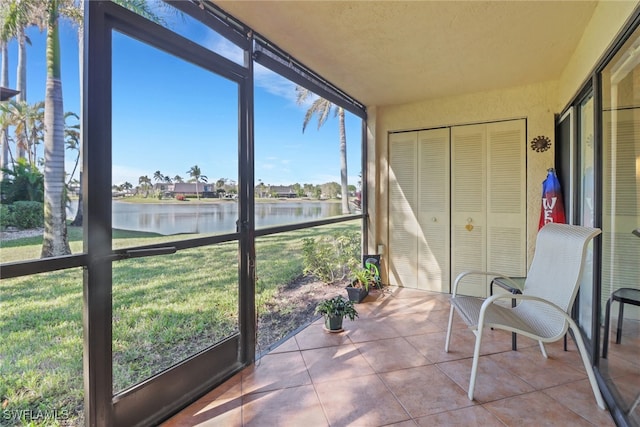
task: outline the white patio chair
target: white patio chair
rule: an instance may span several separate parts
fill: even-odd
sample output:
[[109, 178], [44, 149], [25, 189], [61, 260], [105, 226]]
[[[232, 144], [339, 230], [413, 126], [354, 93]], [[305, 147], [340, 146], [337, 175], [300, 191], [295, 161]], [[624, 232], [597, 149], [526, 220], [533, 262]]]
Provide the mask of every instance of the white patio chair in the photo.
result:
[[[535, 255], [527, 276], [522, 295], [516, 295], [503, 293], [494, 295], [486, 299], [458, 295], [458, 287], [463, 278], [476, 274], [491, 276], [505, 276], [499, 273], [472, 271], [462, 272], [455, 280], [451, 300], [451, 307], [444, 351], [449, 352], [454, 308], [476, 336], [468, 398], [473, 399], [483, 329], [494, 328], [518, 333], [538, 341], [544, 357], [547, 357], [543, 343], [561, 340], [569, 328], [571, 328], [586, 370], [597, 404], [602, 409], [606, 408], [597, 384], [580, 332], [570, 313], [579, 287], [588, 244], [591, 239], [600, 234], [601, 230], [572, 225], [549, 223], [540, 230], [537, 237]], [[502, 299], [517, 299], [518, 303], [516, 307], [495, 303]]]

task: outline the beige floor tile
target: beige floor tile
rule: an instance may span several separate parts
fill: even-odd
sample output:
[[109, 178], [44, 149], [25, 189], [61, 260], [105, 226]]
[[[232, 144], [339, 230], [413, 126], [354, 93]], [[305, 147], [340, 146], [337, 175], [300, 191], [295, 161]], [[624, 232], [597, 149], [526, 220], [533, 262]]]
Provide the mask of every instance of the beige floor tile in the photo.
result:
[[[569, 337], [566, 352], [564, 348], [563, 338], [553, 343], [545, 343], [545, 348], [549, 358], [560, 361], [578, 371], [586, 374], [583, 362], [579, 352], [577, 346], [573, 340]], [[542, 354], [537, 343], [535, 345], [526, 348], [522, 348], [522, 352], [528, 352], [537, 356], [542, 356]]]
[[583, 418], [570, 411], [564, 406], [542, 392], [534, 392], [485, 404], [483, 406], [508, 426], [521, 427], [564, 426], [576, 426], [593, 427], [593, 425]]
[[408, 298], [412, 299], [429, 297], [436, 298], [440, 295], [436, 293], [417, 289], [391, 286], [386, 289], [389, 293], [389, 294], [396, 298]]
[[379, 374], [381, 378], [413, 418], [474, 405], [466, 396], [466, 392], [437, 368], [431, 365]]
[[253, 365], [242, 371], [242, 391], [243, 395], [250, 393], [261, 392], [278, 389], [303, 385], [312, 383], [307, 371], [306, 366], [300, 352], [289, 352], [287, 353], [269, 354], [261, 358]]
[[388, 424], [384, 427], [416, 427], [419, 425], [413, 420], [408, 420], [397, 423]]
[[488, 411], [481, 406], [473, 406], [466, 408], [444, 412], [416, 419], [417, 424], [423, 427], [454, 426], [477, 427], [504, 427], [504, 424]]
[[374, 373], [373, 369], [353, 344], [346, 344], [346, 345], [307, 350], [301, 352], [309, 374], [312, 380], [316, 384], [322, 382], [343, 379], [351, 379], [359, 376], [370, 375]]
[[535, 353], [523, 351], [509, 351], [490, 355], [489, 358], [495, 361], [498, 365], [527, 382], [537, 390], [543, 389], [567, 383], [574, 382], [586, 378], [586, 374], [582, 373], [566, 364], [552, 357], [545, 359], [540, 352]]
[[373, 298], [370, 294], [364, 301], [358, 304], [355, 304], [355, 308], [358, 313], [358, 319], [365, 319], [371, 317], [378, 317], [385, 314], [378, 309], [384, 298], [383, 296]]
[[385, 315], [416, 313], [422, 313], [438, 311], [448, 310], [449, 304], [433, 298], [401, 298], [391, 297], [386, 299], [378, 305], [377, 310], [380, 313], [384, 312]]
[[244, 427], [257, 427], [261, 426], [268, 427], [301, 427], [328, 426], [328, 422], [313, 386], [308, 385], [245, 395], [243, 399], [243, 411], [242, 418]]
[[443, 331], [421, 335], [404, 337], [410, 343], [422, 354], [430, 360], [435, 363], [469, 358], [473, 356], [474, 340], [474, 335], [469, 331], [463, 331], [453, 330], [452, 335], [449, 353], [444, 350], [445, 344], [446, 332]]
[[373, 341], [362, 343], [356, 343], [355, 346], [376, 372], [386, 372], [401, 369], [426, 365], [431, 363], [426, 357], [421, 354], [410, 344], [402, 337], [390, 339]]
[[[447, 309], [434, 311], [429, 312], [426, 319], [440, 326], [442, 331], [446, 331], [448, 324], [450, 310], [450, 306]], [[454, 312], [453, 323], [453, 330], [468, 330], [468, 327], [464, 321], [460, 318], [461, 317]]]
[[331, 427], [352, 426], [380, 426], [409, 420], [410, 417], [389, 391], [377, 375], [368, 375], [350, 379], [349, 381], [337, 380], [320, 383], [315, 385], [319, 398], [327, 415]]
[[295, 337], [295, 340], [300, 350], [304, 350], [318, 348], [341, 345], [350, 343], [347, 332], [333, 333], [327, 332], [324, 328], [323, 324], [319, 323], [314, 323], [298, 333]]
[[[444, 350], [446, 333], [442, 331], [425, 334], [405, 337], [406, 340], [428, 359], [435, 363], [450, 360], [456, 360], [462, 358], [468, 357], [468, 352], [467, 354], [456, 346], [454, 339], [456, 334], [452, 335], [452, 351], [446, 354]], [[454, 348], [458, 351], [453, 351]]]
[[[533, 387], [528, 384], [516, 376], [503, 369], [502, 367], [487, 356], [481, 356], [479, 362], [478, 367], [478, 371], [474, 393], [474, 400], [481, 403], [488, 402], [514, 396], [533, 391]], [[457, 361], [447, 362], [435, 365], [441, 370], [461, 387], [468, 392], [472, 362], [472, 358]]]
[[385, 318], [384, 322], [396, 331], [399, 336], [410, 336], [442, 331], [440, 325], [436, 324], [431, 321], [427, 320], [428, 313], [411, 313], [407, 314], [400, 314], [388, 316]]
[[285, 352], [298, 351], [299, 349], [298, 345], [296, 341], [295, 337], [291, 337], [285, 341], [281, 343], [276, 347], [270, 350], [269, 354], [281, 353]]
[[347, 326], [344, 328], [348, 328], [347, 335], [352, 342], [362, 342], [399, 337], [398, 333], [390, 326], [386, 324], [386, 317], [371, 317], [373, 318], [358, 319], [353, 322], [347, 322]]
[[588, 379], [584, 379], [576, 382], [562, 385], [544, 390], [543, 392], [572, 411], [586, 419], [595, 425], [603, 427], [615, 425], [610, 415], [609, 411], [598, 408], [595, 398]]

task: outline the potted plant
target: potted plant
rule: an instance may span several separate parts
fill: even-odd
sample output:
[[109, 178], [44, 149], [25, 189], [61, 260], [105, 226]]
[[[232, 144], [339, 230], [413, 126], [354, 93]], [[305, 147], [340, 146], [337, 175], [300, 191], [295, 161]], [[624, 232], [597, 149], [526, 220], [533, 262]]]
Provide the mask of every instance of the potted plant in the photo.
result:
[[374, 281], [373, 273], [368, 269], [364, 268], [360, 268], [352, 271], [352, 281], [346, 288], [348, 294], [349, 300], [359, 304], [368, 294], [369, 287]]
[[349, 317], [350, 320], [354, 320], [358, 315], [353, 302], [348, 300], [341, 296], [335, 296], [335, 297], [321, 301], [316, 307], [315, 312], [317, 314], [323, 314], [325, 321], [325, 329], [331, 332], [337, 332], [342, 331], [342, 325], [344, 317]]

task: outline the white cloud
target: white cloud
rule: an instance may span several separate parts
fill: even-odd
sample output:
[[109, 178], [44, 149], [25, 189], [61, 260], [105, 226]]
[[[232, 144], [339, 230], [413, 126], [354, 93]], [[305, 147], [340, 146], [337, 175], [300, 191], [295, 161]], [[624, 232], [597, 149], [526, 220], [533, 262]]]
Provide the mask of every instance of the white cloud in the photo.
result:
[[243, 65], [244, 63], [244, 55], [243, 50], [228, 40], [213, 32], [208, 34], [207, 38], [203, 43], [204, 46], [210, 50], [215, 52], [238, 64]]

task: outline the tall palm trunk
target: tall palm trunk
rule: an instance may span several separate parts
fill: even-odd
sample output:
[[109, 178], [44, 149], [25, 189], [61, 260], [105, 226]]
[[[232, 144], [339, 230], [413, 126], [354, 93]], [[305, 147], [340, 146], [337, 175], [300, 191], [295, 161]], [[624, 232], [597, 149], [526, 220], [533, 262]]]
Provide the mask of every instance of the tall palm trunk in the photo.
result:
[[[2, 144], [2, 151], [0, 161], [0, 168], [4, 170], [0, 174], [0, 181], [6, 179], [6, 174], [4, 171], [8, 166], [9, 155], [8, 136], [8, 129], [2, 127], [0, 130], [0, 144]], [[0, 41], [1, 47], [2, 60], [0, 72], [0, 86], [4, 87], [8, 87], [9, 82], [8, 75], [8, 49], [7, 42], [3, 41]]]
[[48, 15], [46, 51], [47, 63], [47, 76], [45, 98], [45, 140], [44, 203], [44, 209], [45, 229], [41, 257], [50, 257], [71, 254], [67, 237], [64, 182], [64, 119], [62, 95], [62, 84], [60, 76], [60, 46], [58, 28], [58, 22], [59, 0], [49, 0], [47, 10]]
[[342, 213], [346, 214], [350, 213], [348, 194], [348, 185], [347, 162], [346, 141], [345, 118], [344, 108], [339, 107], [338, 110], [339, 123], [340, 145], [341, 178], [341, 191]]
[[[83, 187], [82, 183], [83, 179], [83, 165], [84, 127], [83, 123], [84, 111], [84, 102], [82, 78], [84, 67], [84, 30], [81, 24], [79, 24], [78, 37], [79, 65], [80, 86], [79, 90], [80, 98], [80, 110], [79, 151], [79, 155], [76, 161], [76, 165], [80, 162], [79, 177], [80, 184], [78, 194], [77, 207], [75, 217], [71, 223], [72, 226], [83, 226]], [[84, 11], [84, 2], [80, 1], [80, 6]]]
[[[17, 101], [26, 101], [27, 97], [27, 86], [26, 75], [27, 69], [26, 46], [25, 28], [20, 27], [17, 34], [18, 46], [17, 80], [16, 88], [19, 92], [16, 97]], [[17, 154], [18, 158], [25, 158], [26, 148], [22, 145], [17, 146]]]

